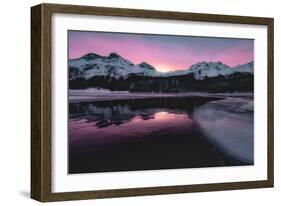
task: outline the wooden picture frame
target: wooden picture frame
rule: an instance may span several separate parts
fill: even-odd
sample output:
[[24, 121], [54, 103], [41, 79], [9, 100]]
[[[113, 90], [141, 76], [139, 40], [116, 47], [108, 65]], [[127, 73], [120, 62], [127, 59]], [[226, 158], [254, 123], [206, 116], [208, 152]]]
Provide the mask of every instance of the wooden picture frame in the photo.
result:
[[[179, 12], [161, 11], [131, 9], [111, 8], [86, 6], [47, 4], [41, 4], [31, 8], [31, 198], [44, 202], [103, 198], [148, 195], [212, 191], [242, 189], [273, 187], [274, 177], [274, 162], [273, 157], [274, 153], [273, 134], [273, 118], [274, 101], [273, 74], [273, 52], [274, 22], [271, 18], [236, 16]], [[214, 22], [240, 24], [263, 25], [267, 27], [267, 72], [268, 78], [267, 101], [268, 105], [267, 112], [268, 117], [267, 126], [267, 180], [204, 184], [182, 185], [175, 185], [155, 187], [151, 187], [120, 189], [98, 190], [92, 191], [64, 192], [56, 193], [52, 192], [52, 188], [51, 135], [52, 135], [51, 126], [52, 117], [51, 110], [52, 89], [51, 78], [51, 49], [52, 45], [51, 32], [52, 25], [51, 18], [54, 13], [85, 15], [111, 16], [118, 17], [129, 17], [153, 19], [160, 19], [177, 20], [199, 22]]]

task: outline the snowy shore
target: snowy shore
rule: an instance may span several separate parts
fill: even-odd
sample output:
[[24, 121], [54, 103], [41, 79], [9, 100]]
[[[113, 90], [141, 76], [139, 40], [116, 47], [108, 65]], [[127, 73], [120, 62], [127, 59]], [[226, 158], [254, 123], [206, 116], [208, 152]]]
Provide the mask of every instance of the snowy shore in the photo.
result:
[[69, 103], [76, 102], [98, 101], [115, 100], [137, 99], [157, 98], [158, 97], [186, 97], [191, 96], [222, 97], [247, 97], [251, 98], [253, 97], [253, 93], [201, 93], [203, 92], [198, 93], [194, 92], [186, 93], [144, 93], [140, 92], [118, 91], [113, 91], [101, 89], [97, 89], [91, 88], [92, 89], [76, 90], [69, 90]]

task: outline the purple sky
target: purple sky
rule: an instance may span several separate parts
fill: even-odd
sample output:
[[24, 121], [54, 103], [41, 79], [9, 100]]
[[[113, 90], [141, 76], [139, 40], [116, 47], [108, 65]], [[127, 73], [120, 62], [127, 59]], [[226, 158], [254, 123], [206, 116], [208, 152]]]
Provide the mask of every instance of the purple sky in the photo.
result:
[[80, 57], [88, 53], [96, 53], [100, 55], [106, 56], [113, 52], [116, 52], [124, 58], [130, 60], [132, 63], [137, 64], [144, 61], [152, 65], [158, 70], [163, 72], [170, 71], [180, 70], [188, 68], [193, 64], [204, 61], [220, 61], [230, 66], [247, 63], [254, 60], [254, 41], [247, 39], [214, 38], [201, 37], [181, 36], [156, 35], [136, 34], [101, 32], [69, 31], [69, 58], [71, 59]]

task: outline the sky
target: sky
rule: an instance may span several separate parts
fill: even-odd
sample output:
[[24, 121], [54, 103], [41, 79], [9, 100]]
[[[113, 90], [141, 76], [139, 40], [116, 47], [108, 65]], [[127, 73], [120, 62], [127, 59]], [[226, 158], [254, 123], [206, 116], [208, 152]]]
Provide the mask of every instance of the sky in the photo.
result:
[[114, 52], [135, 64], [146, 62], [154, 67], [159, 71], [164, 72], [187, 69], [193, 64], [204, 61], [208, 62], [212, 61], [215, 62], [220, 61], [229, 66], [235, 66], [239, 64], [247, 63], [254, 60], [254, 40], [246, 39], [223, 38], [205, 37], [183, 36], [160, 35], [144, 34], [117, 33], [107, 32], [81, 31], [69, 31], [68, 36], [68, 44], [69, 48], [68, 53], [70, 59], [78, 58], [88, 53], [95, 53], [104, 56], [106, 56], [113, 52]]

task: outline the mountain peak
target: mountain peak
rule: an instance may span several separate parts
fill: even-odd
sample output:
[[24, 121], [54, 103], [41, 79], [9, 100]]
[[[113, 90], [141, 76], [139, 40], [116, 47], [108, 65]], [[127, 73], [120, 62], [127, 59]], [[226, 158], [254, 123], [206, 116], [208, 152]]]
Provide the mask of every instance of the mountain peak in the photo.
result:
[[143, 63], [138, 64], [139, 67], [146, 68], [150, 70], [155, 70], [155, 68], [149, 64], [145, 62], [141, 62]]
[[241, 65], [239, 66], [244, 65], [254, 66], [254, 61], [250, 61], [252, 62], [249, 62], [245, 64], [239, 64]]
[[205, 61], [201, 61], [203, 62], [199, 62], [195, 64], [192, 65], [202, 65], [206, 66], [215, 65], [226, 65], [224, 64], [220, 61], [211, 61], [207, 62]]
[[108, 58], [111, 59], [116, 58], [120, 58], [121, 56], [114, 52], [113, 52], [109, 54]]
[[101, 58], [101, 56], [95, 53], [89, 53], [81, 57], [86, 60], [88, 60], [86, 61], [93, 60], [99, 58]]
[[203, 61], [205, 62], [200, 62], [192, 65], [190, 68], [193, 70], [209, 69], [213, 68], [220, 69], [224, 69], [230, 67], [226, 65], [221, 62], [222, 61], [215, 62], [209, 61], [211, 62], [207, 62]]

